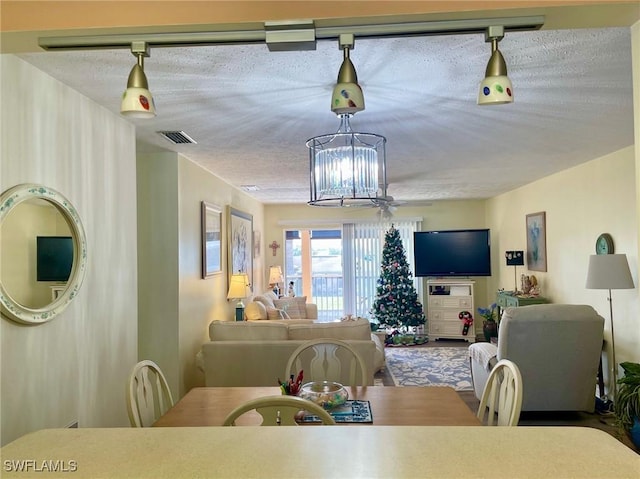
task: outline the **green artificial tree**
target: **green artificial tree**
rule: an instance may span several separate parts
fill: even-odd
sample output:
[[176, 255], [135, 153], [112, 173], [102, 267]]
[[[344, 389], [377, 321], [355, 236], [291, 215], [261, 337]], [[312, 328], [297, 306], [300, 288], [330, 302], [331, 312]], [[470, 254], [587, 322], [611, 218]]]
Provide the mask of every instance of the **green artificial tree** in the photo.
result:
[[377, 282], [377, 295], [371, 313], [380, 325], [403, 330], [407, 334], [410, 328], [425, 324], [425, 317], [422, 305], [418, 299], [402, 242], [399, 232], [392, 223], [391, 228], [386, 232], [384, 245], [380, 276]]

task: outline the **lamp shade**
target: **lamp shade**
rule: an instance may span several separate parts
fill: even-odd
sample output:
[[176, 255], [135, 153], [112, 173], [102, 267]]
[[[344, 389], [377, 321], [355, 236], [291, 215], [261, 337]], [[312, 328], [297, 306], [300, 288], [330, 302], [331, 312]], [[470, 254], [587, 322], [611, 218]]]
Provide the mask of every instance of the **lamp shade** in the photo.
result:
[[134, 118], [152, 118], [156, 116], [156, 110], [153, 98], [148, 88], [148, 82], [143, 67], [143, 54], [138, 54], [138, 62], [132, 69], [129, 76], [126, 89], [123, 94], [120, 111], [122, 115]]
[[586, 284], [586, 289], [633, 289], [634, 285], [627, 259], [625, 254], [604, 254], [600, 255], [590, 255]]
[[269, 272], [269, 284], [275, 284], [279, 283], [283, 281], [283, 277], [282, 272], [280, 266], [271, 266]]
[[248, 275], [245, 273], [237, 273], [232, 275], [230, 282], [228, 294], [226, 299], [241, 299], [245, 298], [249, 295], [248, 288], [249, 281], [248, 280]]
[[334, 207], [351, 206], [372, 206], [384, 201], [386, 197], [386, 165], [385, 148], [386, 138], [373, 133], [356, 133], [351, 130], [348, 115], [340, 115], [341, 123], [337, 133], [318, 136], [307, 141], [310, 154], [310, 173], [311, 195], [310, 205]]

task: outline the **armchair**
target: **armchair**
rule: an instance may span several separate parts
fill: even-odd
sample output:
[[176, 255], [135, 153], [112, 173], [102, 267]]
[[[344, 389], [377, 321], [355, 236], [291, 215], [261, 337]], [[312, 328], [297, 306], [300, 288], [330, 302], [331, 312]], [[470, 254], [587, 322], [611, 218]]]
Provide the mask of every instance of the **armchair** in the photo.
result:
[[469, 348], [471, 369], [475, 395], [480, 400], [491, 370], [497, 361], [507, 359], [515, 363], [521, 372], [523, 387], [522, 411], [584, 411], [593, 412], [595, 403], [595, 387], [603, 340], [604, 319], [589, 305], [540, 304], [521, 307], [510, 307], [505, 309], [500, 324], [497, 346], [487, 343], [474, 343]]

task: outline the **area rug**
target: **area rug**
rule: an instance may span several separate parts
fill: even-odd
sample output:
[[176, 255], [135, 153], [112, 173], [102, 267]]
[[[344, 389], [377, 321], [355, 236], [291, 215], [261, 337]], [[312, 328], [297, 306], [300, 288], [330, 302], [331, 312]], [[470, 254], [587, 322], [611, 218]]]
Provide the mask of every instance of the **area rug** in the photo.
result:
[[396, 386], [449, 386], [458, 391], [473, 390], [469, 363], [468, 348], [446, 347], [405, 347], [391, 348], [387, 347], [385, 351], [386, 355], [386, 366]]

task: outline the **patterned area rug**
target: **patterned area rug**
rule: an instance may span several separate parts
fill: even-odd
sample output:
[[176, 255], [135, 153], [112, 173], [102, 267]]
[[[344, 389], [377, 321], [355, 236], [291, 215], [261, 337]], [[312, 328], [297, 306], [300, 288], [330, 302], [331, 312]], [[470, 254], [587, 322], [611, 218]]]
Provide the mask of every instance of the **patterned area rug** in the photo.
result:
[[388, 347], [385, 349], [386, 355], [386, 366], [396, 386], [449, 386], [458, 391], [473, 390], [472, 386], [468, 352], [467, 348], [449, 347], [430, 347], [426, 348], [416, 347], [405, 347], [392, 348]]

